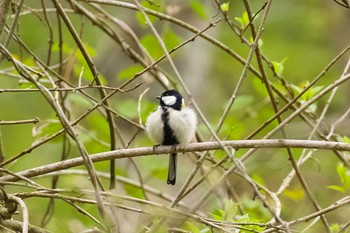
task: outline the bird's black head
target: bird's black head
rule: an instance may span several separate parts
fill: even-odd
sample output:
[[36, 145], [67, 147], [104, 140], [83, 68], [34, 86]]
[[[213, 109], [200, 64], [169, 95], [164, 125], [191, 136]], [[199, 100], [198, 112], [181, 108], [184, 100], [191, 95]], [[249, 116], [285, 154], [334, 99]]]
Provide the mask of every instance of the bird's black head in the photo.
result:
[[167, 107], [172, 108], [176, 110], [181, 110], [182, 106], [183, 106], [184, 102], [183, 98], [179, 92], [175, 90], [166, 90], [160, 97], [156, 97], [160, 100], [160, 106], [163, 107]]

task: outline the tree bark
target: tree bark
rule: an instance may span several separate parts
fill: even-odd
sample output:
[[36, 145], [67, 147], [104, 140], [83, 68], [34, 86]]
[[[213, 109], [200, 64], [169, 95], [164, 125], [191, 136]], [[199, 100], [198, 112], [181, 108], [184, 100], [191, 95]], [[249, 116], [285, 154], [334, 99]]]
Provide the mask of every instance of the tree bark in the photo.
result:
[[2, 33], [4, 28], [7, 16], [8, 10], [9, 12], [9, 8], [11, 4], [11, 0], [0, 0], [0, 37]]

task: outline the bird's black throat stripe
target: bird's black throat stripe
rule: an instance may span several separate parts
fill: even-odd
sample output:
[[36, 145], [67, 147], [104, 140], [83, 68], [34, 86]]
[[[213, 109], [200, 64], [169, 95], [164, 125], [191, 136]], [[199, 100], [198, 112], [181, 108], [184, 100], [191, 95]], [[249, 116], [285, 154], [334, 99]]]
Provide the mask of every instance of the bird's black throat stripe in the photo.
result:
[[178, 140], [177, 139], [174, 135], [174, 131], [172, 129], [169, 124], [169, 113], [168, 108], [162, 108], [163, 111], [161, 116], [163, 124], [164, 124], [163, 127], [164, 138], [162, 144], [163, 145], [174, 145], [178, 144]]

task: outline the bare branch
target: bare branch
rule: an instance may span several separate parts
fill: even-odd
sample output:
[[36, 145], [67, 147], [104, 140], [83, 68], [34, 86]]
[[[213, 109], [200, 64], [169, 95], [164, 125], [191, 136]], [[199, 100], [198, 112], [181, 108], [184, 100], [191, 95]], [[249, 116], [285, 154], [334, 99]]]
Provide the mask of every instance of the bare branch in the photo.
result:
[[24, 124], [36, 124], [40, 121], [39, 118], [36, 118], [32, 119], [22, 120], [6, 121], [0, 120], [0, 125], [9, 125]]
[[[158, 146], [155, 151], [153, 147], [131, 148], [105, 152], [89, 155], [92, 162], [96, 162], [114, 159], [127, 158], [151, 155], [167, 154], [173, 152], [181, 153], [186, 152], [204, 151], [221, 149], [221, 146], [216, 142], [205, 142], [201, 143], [194, 143], [187, 145], [180, 145], [176, 147], [176, 151], [172, 146]], [[225, 147], [240, 148], [295, 148], [308, 148], [330, 150], [350, 151], [350, 144], [337, 142], [318, 141], [306, 140], [292, 140], [272, 139], [270, 140], [245, 140], [225, 141], [221, 141]], [[84, 162], [82, 157], [75, 158], [63, 161], [19, 172], [16, 174], [29, 178], [48, 173], [82, 165]], [[19, 179], [16, 177], [8, 176], [0, 177], [0, 181], [14, 181]]]
[[7, 15], [11, 4], [11, 0], [1, 0], [0, 3], [0, 37], [2, 33], [5, 26]]

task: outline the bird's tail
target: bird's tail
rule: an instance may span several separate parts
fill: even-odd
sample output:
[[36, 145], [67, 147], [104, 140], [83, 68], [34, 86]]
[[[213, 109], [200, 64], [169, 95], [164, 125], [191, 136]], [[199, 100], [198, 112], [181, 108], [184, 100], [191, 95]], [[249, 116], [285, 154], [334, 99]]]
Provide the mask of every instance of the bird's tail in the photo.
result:
[[176, 182], [176, 178], [177, 162], [177, 154], [175, 153], [171, 153], [169, 159], [169, 164], [168, 173], [167, 184], [169, 184], [174, 185]]

